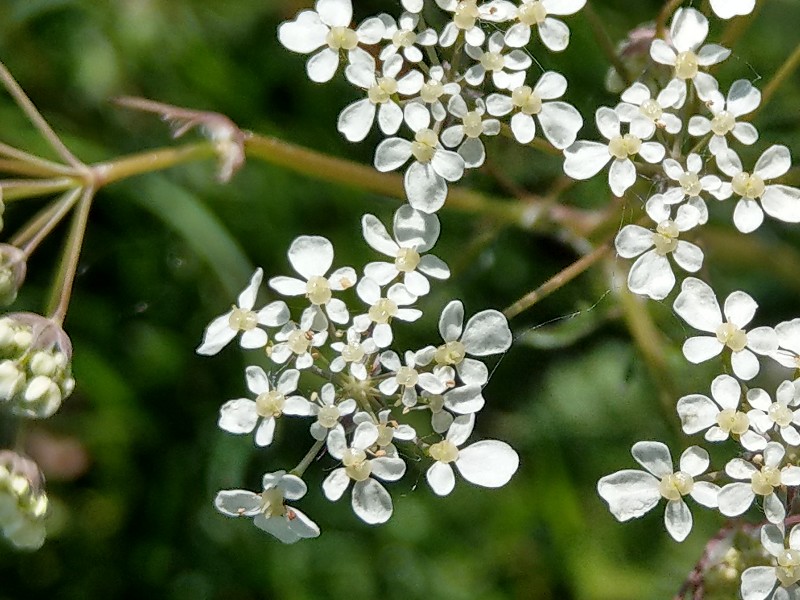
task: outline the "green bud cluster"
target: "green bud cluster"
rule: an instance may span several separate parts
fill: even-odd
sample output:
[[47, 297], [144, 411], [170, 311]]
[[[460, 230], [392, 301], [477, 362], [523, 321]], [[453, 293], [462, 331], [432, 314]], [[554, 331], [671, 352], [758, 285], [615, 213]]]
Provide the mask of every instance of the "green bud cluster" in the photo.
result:
[[6, 539], [18, 549], [27, 550], [36, 550], [43, 545], [45, 538], [45, 528], [44, 523], [48, 510], [48, 498], [42, 487], [43, 479], [36, 464], [32, 461], [9, 451], [1, 451], [0, 456], [0, 529]]

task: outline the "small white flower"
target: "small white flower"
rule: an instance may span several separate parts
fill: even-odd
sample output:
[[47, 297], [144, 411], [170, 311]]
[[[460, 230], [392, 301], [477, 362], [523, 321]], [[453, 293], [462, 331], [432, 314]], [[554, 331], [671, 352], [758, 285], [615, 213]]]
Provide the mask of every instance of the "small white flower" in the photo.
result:
[[472, 87], [479, 87], [483, 82], [486, 74], [490, 72], [495, 88], [506, 89], [513, 85], [515, 87], [522, 84], [525, 78], [525, 71], [533, 64], [530, 56], [522, 50], [516, 49], [504, 54], [505, 45], [502, 32], [495, 32], [489, 37], [487, 50], [467, 44], [465, 50], [466, 54], [478, 63], [468, 68], [463, 77]]
[[586, 0], [522, 0], [516, 12], [515, 19], [516, 23], [510, 27], [505, 36], [506, 43], [512, 47], [522, 47], [527, 45], [531, 36], [531, 29], [535, 26], [544, 45], [553, 52], [563, 51], [568, 46], [570, 34], [569, 28], [561, 20], [552, 18], [548, 15], [565, 16], [574, 14], [584, 7]]
[[661, 442], [645, 441], [634, 444], [631, 450], [634, 459], [648, 471], [622, 470], [600, 479], [597, 486], [599, 495], [608, 503], [610, 511], [620, 522], [643, 516], [657, 505], [662, 498], [667, 500], [664, 519], [667, 532], [678, 542], [683, 541], [690, 533], [693, 523], [692, 516], [683, 497], [689, 495], [701, 505], [716, 509], [719, 487], [709, 482], [697, 482], [693, 479], [706, 471], [709, 465], [708, 452], [697, 446], [693, 446], [684, 451], [680, 459], [679, 470], [674, 472], [670, 450]]
[[727, 297], [722, 312], [712, 288], [697, 278], [687, 278], [683, 283], [681, 292], [674, 302], [674, 310], [691, 326], [701, 331], [710, 332], [712, 336], [698, 336], [689, 338], [683, 345], [684, 356], [691, 362], [697, 364], [719, 355], [727, 346], [731, 351], [731, 365], [736, 376], [743, 380], [749, 380], [756, 376], [761, 368], [755, 354], [769, 355], [777, 349], [778, 342], [776, 332], [771, 327], [759, 327], [745, 332], [744, 327], [751, 321], [757, 308], [756, 302], [746, 293], [739, 291], [734, 292]]
[[345, 341], [332, 343], [330, 348], [339, 354], [331, 361], [330, 370], [335, 373], [340, 373], [349, 364], [350, 374], [358, 380], [363, 381], [367, 379], [366, 363], [379, 348], [371, 337], [362, 338], [362, 334], [351, 326], [346, 333]]
[[381, 130], [385, 135], [392, 135], [397, 132], [403, 120], [403, 111], [394, 99], [394, 95], [411, 96], [419, 92], [424, 82], [424, 76], [417, 70], [410, 70], [398, 79], [403, 63], [401, 56], [395, 54], [387, 59], [383, 64], [381, 76], [377, 75], [375, 60], [367, 54], [362, 60], [352, 62], [345, 70], [348, 81], [367, 91], [367, 97], [353, 103], [344, 108], [339, 115], [337, 128], [348, 141], [355, 142], [362, 141], [370, 131], [376, 116]]
[[376, 456], [389, 456], [394, 458], [398, 458], [397, 450], [393, 443], [394, 440], [407, 441], [414, 440], [417, 436], [416, 431], [410, 426], [406, 424], [401, 424], [390, 418], [391, 414], [391, 409], [386, 409], [379, 412], [377, 421], [368, 413], [362, 411], [355, 414], [352, 421], [357, 425], [366, 422], [374, 424], [378, 430], [378, 437], [375, 443], [377, 447]]
[[385, 14], [379, 15], [385, 27], [384, 39], [391, 41], [384, 47], [379, 56], [381, 60], [385, 61], [399, 53], [408, 61], [412, 63], [420, 63], [423, 59], [423, 53], [416, 45], [427, 47], [435, 45], [439, 39], [436, 32], [430, 28], [418, 33], [416, 31], [420, 18], [417, 11], [412, 11], [402, 14], [397, 22], [389, 15]]
[[701, 394], [693, 394], [682, 397], [677, 404], [677, 411], [681, 421], [683, 431], [690, 436], [706, 429], [705, 439], [712, 442], [721, 442], [734, 435], [745, 448], [751, 451], [764, 450], [767, 442], [764, 437], [751, 430], [751, 421], [749, 414], [740, 410], [742, 391], [739, 382], [732, 377], [723, 374], [715, 378], [711, 385], [711, 393], [713, 400]]
[[774, 566], [757, 566], [746, 569], [741, 576], [741, 592], [742, 600], [794, 600], [800, 596], [800, 587], [798, 583], [800, 579], [800, 526], [793, 527], [789, 535], [788, 548], [785, 543], [785, 530], [783, 525], [766, 524], [761, 530], [761, 544], [774, 558]]
[[[436, 122], [444, 121], [448, 115], [441, 99], [446, 96], [450, 97], [460, 94], [461, 88], [459, 83], [446, 81], [446, 72], [439, 64], [431, 67], [428, 73], [428, 78], [423, 84], [418, 97], [414, 99], [406, 105], [406, 111], [415, 104], [421, 103], [429, 107], [431, 114]], [[405, 118], [410, 127], [415, 131], [414, 120], [414, 108], [411, 108], [411, 114], [406, 114]]]
[[299, 372], [292, 368], [282, 373], [275, 386], [271, 387], [266, 373], [259, 366], [251, 366], [246, 369], [247, 388], [256, 396], [255, 400], [241, 398], [228, 401], [221, 407], [218, 426], [229, 433], [240, 434], [250, 433], [256, 428], [255, 443], [259, 446], [267, 446], [272, 443], [277, 419], [284, 414], [306, 416], [313, 414], [312, 405], [301, 396], [291, 394], [297, 390]]
[[694, 8], [681, 8], [676, 11], [671, 23], [670, 34], [671, 45], [660, 39], [653, 40], [650, 50], [650, 55], [655, 62], [674, 67], [674, 78], [684, 81], [692, 80], [700, 98], [706, 100], [713, 91], [718, 90], [718, 82], [710, 75], [698, 69], [708, 67], [723, 61], [730, 55], [730, 50], [716, 44], [702, 45], [708, 35], [708, 19]]
[[295, 368], [300, 369], [306, 369], [313, 365], [314, 359], [311, 353], [313, 349], [324, 345], [327, 340], [327, 331], [319, 330], [326, 322], [319, 322], [323, 314], [311, 307], [305, 310], [299, 326], [293, 322], [287, 323], [275, 336], [276, 343], [271, 349], [269, 353], [270, 358], [277, 364], [284, 364], [293, 356], [295, 356]]
[[698, 114], [690, 118], [688, 126], [688, 133], [696, 138], [712, 133], [708, 148], [716, 155], [728, 149], [726, 136], [731, 135], [742, 144], [751, 145], [757, 141], [758, 133], [755, 127], [750, 123], [737, 121], [738, 117], [751, 113], [757, 108], [761, 100], [761, 93], [748, 80], [737, 80], [730, 88], [726, 101], [720, 93], [716, 91], [709, 96], [706, 103], [712, 115], [712, 120]]
[[[753, 10], [757, 0], [711, 0], [710, 3], [712, 9], [717, 16], [723, 19], [729, 19], [735, 16], [740, 16], [749, 15]], [[744, 600], [750, 600], [746, 598]]]
[[422, 255], [434, 246], [439, 236], [440, 226], [438, 218], [434, 215], [415, 210], [409, 205], [403, 205], [394, 213], [393, 228], [394, 238], [390, 237], [385, 227], [375, 216], [367, 214], [362, 219], [362, 230], [365, 241], [375, 250], [393, 259], [394, 263], [382, 262], [373, 262], [366, 265], [364, 271], [366, 276], [382, 286], [386, 285], [402, 275], [402, 282], [411, 293], [419, 297], [429, 293], [430, 285], [426, 276], [438, 279], [448, 279], [450, 272], [446, 264], [436, 256], [428, 254]]
[[410, 103], [405, 111], [406, 121], [415, 133], [414, 142], [399, 138], [389, 138], [381, 142], [375, 150], [374, 167], [381, 172], [388, 172], [399, 168], [413, 156], [414, 160], [406, 170], [404, 178], [404, 187], [410, 205], [417, 210], [428, 213], [434, 213], [442, 207], [447, 195], [447, 182], [458, 181], [463, 175], [465, 165], [464, 160], [458, 153], [447, 150], [440, 143], [438, 134], [430, 128], [430, 114], [423, 104]]
[[774, 403], [767, 392], [759, 388], [748, 390], [747, 399], [752, 409], [748, 413], [748, 417], [759, 433], [766, 434], [773, 430], [779, 431], [783, 440], [791, 446], [800, 446], [800, 433], [797, 428], [800, 423], [800, 409], [797, 408], [800, 403], [800, 399], [796, 385], [791, 381], [783, 381], [777, 389]]
[[482, 11], [477, 5], [477, 0], [437, 0], [437, 4], [445, 10], [453, 12], [452, 20], [446, 24], [439, 37], [439, 45], [443, 48], [447, 48], [453, 45], [463, 31], [466, 43], [475, 46], [481, 46], [485, 40], [485, 34], [478, 23], [482, 16]]
[[631, 158], [638, 155], [648, 162], [657, 164], [664, 158], [665, 148], [657, 142], [647, 142], [632, 133], [622, 134], [620, 119], [614, 110], [602, 106], [596, 112], [596, 120], [599, 131], [609, 141], [605, 144], [591, 141], [577, 141], [565, 150], [564, 170], [567, 175], [578, 180], [584, 180], [593, 177], [611, 161], [608, 179], [611, 191], [620, 198], [636, 181], [637, 174], [635, 166]]
[[308, 54], [325, 47], [307, 60], [307, 74], [313, 82], [322, 83], [331, 80], [338, 68], [341, 51], [347, 51], [351, 61], [361, 59], [368, 55], [358, 44], [365, 44], [369, 45], [378, 43], [384, 35], [384, 26], [382, 21], [376, 17], [366, 20], [355, 30], [349, 28], [352, 18], [352, 7], [351, 0], [317, 0], [314, 11], [308, 10], [300, 12], [294, 20], [281, 24], [278, 29], [278, 36], [281, 44], [291, 51], [303, 54]]
[[654, 231], [635, 224], [625, 225], [614, 240], [618, 254], [624, 258], [638, 257], [630, 269], [627, 282], [630, 290], [636, 294], [645, 295], [656, 300], [662, 300], [673, 290], [676, 280], [667, 256], [671, 256], [678, 265], [686, 271], [692, 273], [696, 272], [701, 268], [704, 256], [702, 250], [694, 244], [678, 239], [680, 234], [689, 230], [696, 226], [700, 219], [700, 212], [694, 207], [687, 204], [679, 206], [674, 221], [669, 206], [664, 204], [660, 197], [655, 196], [646, 203], [647, 213], [657, 225]]
[[446, 438], [440, 442], [431, 445], [427, 452], [436, 462], [426, 471], [426, 478], [433, 491], [440, 496], [448, 495], [454, 488], [455, 478], [451, 462], [466, 480], [476, 485], [491, 488], [501, 487], [509, 481], [519, 467], [519, 458], [516, 452], [505, 442], [494, 440], [483, 440], [462, 448], [458, 447], [464, 444], [472, 432], [474, 425], [474, 415], [463, 415], [455, 418], [448, 431]]
[[699, 224], [705, 224], [708, 219], [708, 211], [705, 203], [701, 198], [702, 192], [708, 192], [716, 197], [725, 198], [726, 191], [720, 191], [722, 184], [721, 180], [716, 175], [700, 175], [703, 168], [703, 159], [697, 153], [690, 153], [686, 161], [686, 169], [676, 160], [668, 157], [663, 160], [662, 167], [667, 177], [678, 184], [667, 189], [663, 194], [654, 196], [661, 196], [666, 204], [679, 204], [688, 198], [688, 203], [696, 208], [700, 213]]
[[652, 99], [649, 87], [639, 82], [635, 83], [621, 94], [622, 101], [615, 109], [622, 121], [631, 123], [631, 132], [642, 138], [650, 138], [658, 127], [673, 135], [679, 133], [683, 125], [679, 118], [667, 110], [682, 107], [686, 97], [686, 87], [679, 80], [672, 80], [656, 97]]
[[479, 137], [484, 136], [494, 136], [500, 133], [501, 126], [498, 120], [493, 118], [485, 118], [486, 110], [483, 100], [477, 99], [475, 109], [470, 111], [461, 96], [452, 96], [448, 105], [448, 111], [462, 122], [447, 128], [441, 135], [442, 142], [449, 147], [459, 146], [457, 152], [464, 160], [465, 168], [478, 168], [485, 162], [485, 148]]
[[327, 447], [332, 456], [342, 461], [343, 466], [332, 471], [323, 482], [323, 491], [329, 500], [336, 501], [344, 494], [351, 480], [355, 482], [353, 488], [351, 500], [353, 509], [356, 515], [368, 524], [377, 524], [386, 522], [392, 516], [393, 508], [391, 497], [386, 490], [372, 475], [385, 481], [395, 481], [401, 478], [405, 472], [406, 466], [402, 459], [386, 456], [368, 458], [367, 450], [378, 442], [379, 434], [378, 426], [370, 422], [362, 422], [355, 429], [350, 447], [348, 446], [343, 428], [338, 426], [331, 430], [327, 438]]
[[355, 400], [348, 398], [337, 403], [335, 396], [335, 389], [333, 384], [327, 383], [322, 388], [319, 397], [319, 405], [312, 404], [312, 408], [311, 413], [317, 415], [317, 420], [311, 425], [310, 430], [311, 436], [318, 440], [325, 440], [329, 432], [338, 426], [341, 418], [351, 414], [355, 411], [357, 405]]
[[233, 339], [238, 333], [242, 333], [240, 343], [243, 348], [251, 349], [264, 347], [268, 340], [267, 332], [257, 326], [260, 325], [277, 327], [286, 323], [289, 318], [288, 308], [284, 302], [280, 301], [273, 302], [257, 312], [252, 311], [263, 275], [263, 271], [259, 268], [254, 273], [247, 287], [242, 291], [237, 300], [237, 304], [228, 312], [214, 319], [206, 329], [203, 341], [196, 351], [200, 355], [213, 355], [217, 353]]
[[298, 500], [306, 494], [307, 488], [301, 478], [280, 471], [265, 474], [263, 478], [263, 492], [258, 494], [245, 490], [221, 490], [215, 498], [215, 506], [222, 514], [232, 517], [254, 517], [255, 526], [269, 533], [284, 543], [294, 543], [301, 539], [318, 537], [320, 533], [318, 526], [300, 511], [285, 504], [285, 500]]
[[780, 364], [791, 369], [800, 369], [800, 318], [789, 321], [780, 323], [775, 328], [778, 337], [779, 345], [779, 349], [770, 356]]
[[420, 318], [422, 314], [421, 310], [402, 307], [415, 303], [417, 298], [412, 294], [401, 284], [393, 284], [383, 297], [379, 284], [366, 277], [359, 282], [356, 290], [358, 295], [370, 308], [366, 314], [356, 316], [353, 321], [354, 327], [360, 333], [367, 331], [373, 325], [372, 338], [379, 348], [384, 348], [391, 344], [393, 337], [390, 322], [395, 318], [403, 321], [412, 322]]
[[350, 267], [343, 267], [326, 276], [332, 265], [334, 256], [333, 246], [326, 238], [317, 236], [300, 236], [292, 242], [288, 252], [289, 263], [304, 279], [281, 276], [270, 279], [269, 285], [279, 293], [286, 296], [304, 295], [316, 310], [323, 306], [328, 316], [334, 323], [343, 324], [349, 320], [349, 314], [343, 301], [332, 296], [332, 292], [344, 290], [355, 285], [357, 278], [355, 270]]
[[800, 189], [780, 184], [768, 184], [767, 182], [782, 176], [788, 172], [791, 166], [790, 150], [786, 147], [781, 145], [773, 145], [764, 152], [757, 161], [752, 173], [745, 172], [738, 156], [733, 150], [727, 149], [716, 156], [719, 169], [731, 178], [731, 182], [723, 184], [726, 190], [739, 197], [733, 216], [735, 226], [743, 233], [749, 233], [756, 230], [763, 222], [765, 213], [784, 222], [793, 223], [800, 223]]
[[725, 468], [725, 473], [733, 479], [749, 480], [749, 484], [737, 482], [725, 485], [719, 492], [719, 510], [723, 515], [733, 517], [744, 513], [750, 506], [757, 495], [763, 497], [763, 507], [767, 520], [774, 524], [782, 523], [786, 515], [784, 504], [774, 490], [783, 486], [800, 486], [800, 467], [789, 465], [780, 467], [786, 452], [783, 446], [776, 442], [769, 442], [763, 452], [763, 465], [759, 467], [743, 459], [735, 458], [728, 462]]
[[405, 352], [405, 364], [401, 363], [399, 356], [394, 351], [387, 351], [381, 355], [380, 360], [381, 364], [391, 375], [380, 383], [379, 389], [385, 396], [392, 396], [401, 388], [401, 399], [403, 406], [412, 407], [417, 403], [417, 386], [432, 394], [441, 394], [447, 389], [443, 381], [432, 373], [420, 372], [416, 369], [418, 365], [415, 352], [409, 351]]
[[504, 116], [512, 112], [510, 126], [516, 140], [522, 144], [528, 144], [534, 139], [536, 132], [535, 115], [545, 137], [555, 148], [562, 150], [575, 142], [578, 131], [583, 127], [583, 120], [576, 108], [565, 102], [557, 102], [551, 101], [563, 96], [567, 88], [567, 81], [562, 74], [552, 71], [543, 73], [533, 88], [523, 85], [513, 88], [510, 96], [495, 93], [488, 96], [486, 104], [489, 113], [496, 116]]

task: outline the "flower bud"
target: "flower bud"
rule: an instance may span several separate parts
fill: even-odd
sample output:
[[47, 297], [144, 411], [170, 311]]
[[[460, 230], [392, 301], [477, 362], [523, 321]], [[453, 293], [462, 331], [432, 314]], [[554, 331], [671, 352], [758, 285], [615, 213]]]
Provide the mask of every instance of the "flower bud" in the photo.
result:
[[18, 291], [24, 281], [26, 273], [26, 259], [24, 253], [17, 247], [7, 244], [0, 244], [0, 305], [5, 306], [10, 305], [16, 299]]
[[4, 537], [16, 547], [23, 550], [35, 550], [41, 547], [45, 539], [45, 530], [44, 523], [48, 510], [48, 500], [44, 488], [44, 479], [36, 463], [11, 451], [3, 450], [0, 454], [0, 527]]

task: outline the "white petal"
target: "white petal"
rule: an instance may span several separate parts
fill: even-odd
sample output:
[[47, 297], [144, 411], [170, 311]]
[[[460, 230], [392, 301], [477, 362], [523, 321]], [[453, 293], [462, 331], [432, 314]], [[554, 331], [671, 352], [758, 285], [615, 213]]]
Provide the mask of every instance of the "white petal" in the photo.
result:
[[718, 326], [722, 324], [722, 315], [715, 294], [709, 285], [698, 279], [690, 277], [684, 280], [681, 292], [674, 302], [674, 310], [691, 326], [702, 331], [715, 333]]
[[704, 336], [698, 336], [687, 339], [683, 346], [682, 350], [685, 357], [691, 362], [695, 364], [699, 364], [716, 356], [718, 356], [725, 346], [714, 337]]
[[754, 168], [753, 173], [765, 180], [774, 179], [783, 175], [791, 168], [791, 158], [789, 148], [779, 145], [773, 145], [764, 152], [758, 160]]
[[404, 185], [409, 203], [412, 207], [423, 212], [434, 213], [442, 207], [445, 201], [447, 193], [447, 186], [445, 180], [434, 171], [430, 164], [425, 164], [413, 162], [406, 171], [404, 179]]
[[661, 300], [667, 297], [675, 285], [675, 278], [668, 260], [665, 256], [658, 254], [655, 250], [651, 250], [638, 258], [631, 267], [627, 281], [629, 289], [634, 293], [647, 296], [655, 300]]
[[511, 345], [513, 338], [506, 317], [497, 310], [485, 310], [475, 315], [467, 322], [461, 340], [465, 347], [467, 353], [474, 356], [486, 356], [505, 352]]
[[762, 206], [765, 212], [771, 216], [782, 221], [792, 223], [796, 223], [800, 222], [800, 190], [796, 188], [783, 185], [770, 185], [766, 189], [761, 199]]
[[720, 411], [718, 407], [710, 399], [705, 396], [697, 394], [681, 397], [677, 404], [677, 411], [682, 424], [682, 428], [685, 433], [690, 435], [708, 428], [716, 423], [716, 418]]
[[617, 197], [621, 197], [636, 181], [636, 169], [632, 161], [628, 159], [622, 160], [613, 160], [610, 168], [608, 181], [612, 191]]
[[665, 511], [665, 525], [668, 532], [676, 541], [681, 542], [687, 537], [691, 530], [693, 524], [691, 512], [684, 501], [681, 499], [668, 502]]
[[[743, 600], [765, 600], [772, 592], [777, 582], [776, 569], [771, 566], [757, 566], [746, 569], [741, 576], [741, 593]], [[721, 0], [727, 5], [731, 0]]]
[[411, 143], [407, 140], [399, 138], [389, 138], [382, 141], [376, 148], [374, 160], [374, 165], [377, 170], [383, 172], [393, 171], [403, 165], [412, 156], [411, 147]]
[[570, 31], [566, 24], [559, 20], [548, 17], [546, 17], [544, 21], [538, 25], [538, 29], [540, 37], [544, 45], [552, 51], [556, 52], [564, 50], [569, 44]]
[[256, 404], [251, 400], [242, 398], [228, 401], [220, 408], [220, 416], [218, 422], [218, 426], [222, 429], [230, 433], [241, 434], [249, 433], [254, 429], [259, 417], [256, 411]]
[[597, 486], [599, 495], [608, 503], [610, 512], [620, 521], [625, 521], [642, 516], [656, 506], [661, 498], [658, 488], [659, 483], [657, 479], [648, 473], [637, 470], [622, 470], [600, 479]]
[[682, 8], [677, 10], [672, 21], [670, 30], [672, 42], [675, 48], [680, 52], [691, 50], [695, 50], [705, 39], [708, 33], [708, 20], [697, 10], [690, 8]]
[[405, 462], [399, 458], [384, 457], [375, 458], [370, 460], [371, 469], [371, 473], [375, 476], [386, 481], [395, 481], [401, 478], [405, 474], [406, 466]]
[[278, 29], [278, 36], [282, 45], [291, 51], [304, 54], [310, 53], [324, 44], [330, 28], [321, 22], [319, 16], [316, 12], [307, 10], [299, 13], [294, 21], [282, 23]]
[[737, 291], [730, 294], [726, 299], [723, 308], [723, 313], [729, 321], [739, 328], [743, 328], [753, 319], [756, 310], [758, 306], [751, 296], [741, 291]]
[[782, 524], [786, 516], [786, 512], [783, 503], [774, 492], [764, 498], [763, 507], [767, 520], [775, 524]]
[[369, 478], [355, 483], [352, 495], [352, 507], [356, 515], [368, 524], [378, 524], [386, 522], [392, 516], [393, 508], [391, 497], [384, 487], [374, 479]]
[[516, 452], [509, 445], [504, 442], [493, 440], [483, 440], [460, 450], [455, 465], [463, 477], [472, 483], [485, 487], [494, 488], [500, 487], [506, 484], [517, 470], [519, 463], [519, 458]]
[[652, 474], [659, 478], [673, 473], [673, 467], [671, 455], [667, 446], [661, 442], [649, 441], [641, 441], [632, 446], [631, 453], [635, 460]]
[[352, 19], [352, 7], [351, 0], [317, 0], [315, 7], [323, 22], [330, 26], [348, 27]]
[[758, 360], [754, 354], [747, 349], [737, 352], [733, 352], [731, 356], [731, 365], [735, 375], [741, 379], [747, 381], [755, 377], [758, 373], [760, 369]]
[[[485, 401], [481, 393], [481, 384], [462, 386], [449, 391], [444, 396], [444, 406], [456, 413], [462, 415], [470, 415], [479, 411], [483, 408]], [[466, 434], [460, 433], [456, 438], [466, 440], [471, 432], [471, 427]]]
[[536, 126], [532, 116], [521, 113], [517, 113], [512, 116], [510, 123], [510, 126], [516, 140], [522, 144], [528, 144], [535, 138]]
[[680, 240], [672, 255], [676, 263], [688, 272], [697, 272], [702, 267], [704, 256], [702, 250], [697, 246], [691, 243]]
[[261, 496], [250, 491], [244, 490], [223, 490], [217, 493], [214, 503], [216, 508], [222, 513], [228, 516], [235, 517], [257, 513], [259, 511], [261, 502]]
[[455, 483], [455, 478], [451, 465], [437, 461], [426, 471], [426, 478], [432, 490], [439, 496], [445, 496], [453, 491]]
[[608, 150], [608, 146], [597, 142], [585, 141], [578, 141], [573, 144], [564, 150], [565, 158], [564, 167], [564, 172], [569, 176], [575, 179], [582, 180], [589, 179], [598, 173], [612, 158]]
[[309, 58], [306, 64], [307, 73], [310, 79], [317, 83], [324, 83], [330, 81], [333, 77], [339, 64], [339, 54], [329, 48], [326, 48]]
[[718, 508], [718, 502], [719, 486], [709, 482], [700, 481], [695, 483], [691, 492], [690, 493], [691, 497], [700, 504], [709, 508]]
[[275, 418], [269, 417], [263, 420], [256, 430], [255, 435], [255, 443], [260, 447], [269, 446], [273, 441], [276, 422]]
[[583, 119], [575, 107], [564, 102], [548, 102], [543, 104], [542, 108], [538, 116], [544, 135], [553, 146], [560, 150], [568, 147], [575, 141], [578, 131], [583, 127]]
[[615, 238], [615, 244], [618, 254], [624, 258], [634, 258], [649, 249], [654, 245], [653, 236], [653, 232], [638, 225], [633, 224], [631, 225], [625, 225]]
[[708, 452], [702, 448], [697, 446], [693, 446], [686, 449], [682, 454], [680, 460], [680, 470], [694, 477], [696, 477], [706, 471], [710, 463]]
[[719, 509], [722, 514], [726, 516], [737, 516], [745, 512], [752, 503], [754, 496], [750, 483], [732, 483], [725, 486], [721, 489], [718, 497]]
[[337, 468], [327, 476], [322, 485], [324, 493], [327, 499], [333, 501], [337, 501], [343, 494], [351, 481], [344, 468]]

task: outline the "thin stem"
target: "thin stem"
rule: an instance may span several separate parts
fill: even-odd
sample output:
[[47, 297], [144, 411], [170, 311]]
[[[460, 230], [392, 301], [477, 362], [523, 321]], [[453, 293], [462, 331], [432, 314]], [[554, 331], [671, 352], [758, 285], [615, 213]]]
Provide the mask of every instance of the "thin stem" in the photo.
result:
[[72, 178], [63, 177], [59, 178], [35, 180], [28, 179], [10, 180], [0, 181], [0, 190], [2, 190], [2, 199], [6, 202], [13, 200], [44, 196], [55, 193], [63, 192], [81, 185], [82, 181]]
[[59, 325], [63, 324], [69, 304], [82, 246], [91, 206], [95, 191], [91, 186], [83, 189], [78, 204], [78, 209], [74, 215], [56, 279], [47, 312], [51, 314], [51, 319]]
[[216, 151], [213, 142], [199, 142], [182, 146], [159, 149], [135, 154], [104, 163], [99, 163], [91, 166], [95, 184], [97, 188], [137, 175], [167, 169], [180, 164], [216, 156]]
[[45, 139], [62, 159], [77, 169], [83, 169], [84, 165], [72, 153], [63, 143], [19, 85], [2, 62], [0, 62], [0, 80], [31, 122], [39, 131]]
[[290, 471], [290, 474], [301, 478], [305, 471], [317, 455], [325, 443], [325, 440], [317, 440], [309, 450], [297, 466]]
[[60, 173], [55, 173], [51, 170], [31, 163], [13, 159], [0, 159], [0, 173], [12, 174], [15, 175], [33, 177], [50, 177]]
[[748, 116], [747, 120], [752, 120], [770, 101], [774, 95], [785, 81], [800, 65], [800, 44], [798, 44], [792, 53], [781, 66], [770, 81], [763, 89], [761, 102], [758, 108]]
[[579, 259], [534, 290], [527, 294], [504, 310], [503, 314], [509, 319], [518, 315], [554, 292], [586, 270], [605, 256], [609, 251], [611, 247], [610, 243], [604, 243], [593, 251]]
[[63, 194], [60, 199], [52, 203], [41, 211], [22, 229], [12, 237], [9, 243], [20, 248], [27, 260], [45, 237], [57, 226], [73, 207], [81, 192], [81, 188], [76, 188]]
[[630, 86], [634, 81], [629, 72], [626, 66], [618, 54], [615, 46], [605, 27], [604, 22], [595, 11], [591, 2], [585, 5], [583, 11], [588, 20], [597, 43], [603, 53], [624, 82], [626, 87]]
[[665, 5], [660, 12], [656, 22], [656, 37], [663, 39], [666, 37], [666, 24], [675, 11], [680, 7], [684, 0], [671, 0], [665, 4]]
[[14, 147], [4, 143], [0, 142], [0, 154], [16, 160], [38, 166], [50, 176], [55, 174], [68, 175], [73, 175], [76, 173], [74, 169], [52, 161], [47, 160]]

